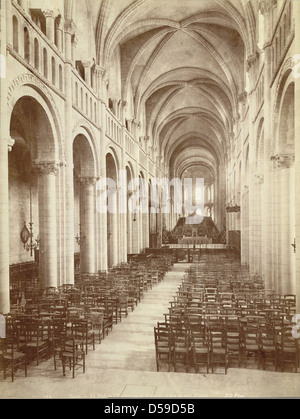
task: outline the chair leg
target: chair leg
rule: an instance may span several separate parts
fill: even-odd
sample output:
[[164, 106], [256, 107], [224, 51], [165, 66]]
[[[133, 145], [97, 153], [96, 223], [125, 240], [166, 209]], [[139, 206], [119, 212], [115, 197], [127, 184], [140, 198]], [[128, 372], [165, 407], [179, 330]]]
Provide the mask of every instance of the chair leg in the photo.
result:
[[62, 362], [63, 376], [65, 376], [65, 360], [62, 356]]
[[75, 370], [76, 360], [77, 359], [73, 358], [72, 363], [72, 368], [73, 366], [72, 371], [72, 377], [74, 380], [75, 376]]
[[12, 382], [14, 381], [14, 363], [12, 360], [12, 365], [11, 366], [12, 370], [11, 374]]

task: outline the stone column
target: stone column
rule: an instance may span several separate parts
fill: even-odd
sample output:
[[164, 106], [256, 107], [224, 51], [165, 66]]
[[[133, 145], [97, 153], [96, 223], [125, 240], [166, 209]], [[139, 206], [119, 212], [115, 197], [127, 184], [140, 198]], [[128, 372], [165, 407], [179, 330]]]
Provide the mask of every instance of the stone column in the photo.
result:
[[118, 216], [119, 216], [117, 208], [118, 206], [118, 195], [117, 197], [118, 192], [116, 191], [115, 193], [110, 195], [111, 200], [112, 204], [110, 210], [110, 211], [107, 215], [107, 219], [108, 231], [107, 236], [108, 258], [108, 267], [112, 267], [118, 264], [119, 247], [118, 246]]
[[295, 235], [294, 231], [295, 221], [294, 200], [294, 196], [293, 192], [294, 188], [294, 170], [293, 166], [294, 162], [294, 155], [276, 155], [274, 163], [280, 179], [280, 183], [278, 186], [278, 204], [280, 216], [279, 223], [278, 258], [279, 262], [278, 267], [278, 291], [283, 294], [295, 294], [295, 257], [292, 245]]
[[[127, 252], [128, 254], [132, 254], [133, 252], [133, 241], [132, 237], [133, 233], [133, 215], [131, 211], [130, 212], [129, 207], [127, 204], [127, 228], [126, 232], [127, 240]], [[132, 194], [131, 190], [130, 192], [127, 192], [127, 200], [129, 200], [131, 198]]]
[[7, 140], [1, 137], [0, 144], [0, 165], [1, 169], [0, 184], [0, 313], [7, 314], [10, 310], [10, 294], [9, 271], [9, 205], [8, 182], [8, 152], [10, 152], [15, 141], [9, 137]]
[[[119, 172], [119, 177], [118, 193], [119, 197], [119, 225], [120, 257], [120, 263], [127, 263], [127, 233], [128, 229], [127, 224], [127, 200], [128, 202], [127, 193], [127, 180], [126, 171], [124, 170]], [[125, 161], [124, 150], [122, 150], [121, 167], [125, 167]]]
[[36, 162], [34, 166], [38, 176], [38, 191], [39, 213], [39, 231], [40, 241], [39, 245], [40, 273], [40, 288], [42, 289], [52, 286], [57, 287], [58, 281], [57, 234], [57, 219], [56, 215], [57, 211], [56, 200], [56, 179], [58, 172], [59, 165], [54, 162]]
[[80, 264], [81, 272], [86, 273], [96, 273], [96, 263], [95, 228], [95, 185], [98, 178], [92, 177], [80, 177], [80, 216], [81, 232], [84, 239], [80, 246]]
[[[295, 195], [295, 218], [296, 238], [295, 236], [296, 247], [295, 252], [296, 262], [296, 295], [297, 313], [300, 313], [300, 240], [300, 118], [295, 116], [295, 187], [294, 191]], [[294, 1], [293, 5], [295, 28], [295, 51], [298, 55], [300, 52], [300, 2]], [[299, 60], [295, 65], [295, 69], [294, 73], [295, 77], [295, 111], [300, 109], [300, 81]]]
[[[7, 84], [7, 80], [3, 78], [0, 78], [1, 97], [0, 128], [0, 206], [0, 313], [7, 314], [10, 310], [10, 299], [9, 276], [9, 200], [8, 177], [8, 152], [11, 148], [12, 141], [9, 135], [9, 120], [8, 109], [6, 101]], [[1, 27], [5, 28], [6, 21], [11, 22], [10, 2], [1, 2]], [[1, 40], [0, 51], [3, 56], [7, 58], [6, 43], [10, 39], [6, 37], [6, 30], [1, 30]], [[11, 25], [7, 25], [8, 31], [12, 31]]]
[[[58, 49], [62, 54], [63, 50], [63, 25], [61, 21], [57, 27], [56, 25], [55, 31], [56, 29], [56, 33], [57, 47]], [[61, 19], [62, 21], [62, 18]]]
[[67, 20], [64, 27], [65, 31], [65, 64], [64, 68], [65, 94], [65, 156], [66, 160], [65, 175], [65, 189], [66, 193], [65, 200], [66, 205], [65, 230], [65, 250], [66, 270], [65, 279], [66, 283], [74, 284], [74, 236], [74, 190], [73, 167], [73, 138], [72, 129], [73, 123], [72, 112], [72, 37], [74, 34], [76, 28], [72, 20]]
[[261, 11], [264, 16], [264, 37], [266, 41], [263, 47], [265, 60], [264, 71], [264, 144], [264, 180], [262, 196], [262, 208], [264, 209], [261, 216], [262, 224], [262, 272], [265, 282], [266, 289], [274, 289], [275, 287], [272, 270], [273, 262], [272, 244], [273, 238], [274, 219], [273, 214], [274, 210], [273, 201], [273, 168], [270, 159], [273, 147], [272, 124], [272, 105], [270, 84], [272, 76], [272, 54], [271, 47], [272, 25], [272, 17], [270, 11], [271, 2], [261, 2]]
[[[105, 148], [106, 140], [105, 134], [106, 126], [105, 86], [104, 77], [106, 73], [104, 68], [96, 64], [95, 70], [96, 84], [95, 88], [99, 98], [98, 115], [98, 120], [101, 127], [100, 134], [100, 142]], [[106, 271], [108, 267], [108, 247], [110, 238], [108, 237], [107, 232], [108, 215], [107, 212], [98, 214], [99, 226], [99, 235], [100, 239], [99, 252], [100, 270]], [[100, 153], [99, 159], [100, 161], [100, 175], [102, 179], [107, 178], [106, 171], [106, 158], [105, 153]], [[97, 196], [102, 192], [98, 191]]]
[[91, 70], [92, 62], [88, 61], [83, 61], [82, 64], [84, 68], [84, 75], [85, 81], [90, 87], [91, 85]]
[[42, 13], [44, 14], [46, 21], [46, 35], [51, 43], [55, 44], [55, 19], [56, 15], [54, 11], [52, 10], [46, 9], [48, 10], [43, 10]]

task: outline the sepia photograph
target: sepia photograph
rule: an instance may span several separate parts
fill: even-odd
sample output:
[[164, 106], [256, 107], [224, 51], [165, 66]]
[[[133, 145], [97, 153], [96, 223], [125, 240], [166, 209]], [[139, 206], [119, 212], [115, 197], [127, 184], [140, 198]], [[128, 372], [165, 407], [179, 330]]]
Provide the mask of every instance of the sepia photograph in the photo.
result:
[[143, 415], [148, 414], [201, 414], [200, 403], [205, 399], [300, 399], [300, 176], [300, 0], [1, 0], [0, 106], [0, 399], [100, 399], [99, 414]]

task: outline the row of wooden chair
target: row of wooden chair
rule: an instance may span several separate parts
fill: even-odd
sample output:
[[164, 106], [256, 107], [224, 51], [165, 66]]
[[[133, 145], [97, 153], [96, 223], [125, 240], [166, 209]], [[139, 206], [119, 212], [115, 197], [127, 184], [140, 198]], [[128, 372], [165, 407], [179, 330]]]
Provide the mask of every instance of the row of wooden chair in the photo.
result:
[[[126, 264], [113, 269], [108, 274], [101, 273], [102, 277], [93, 275], [74, 285], [65, 284], [60, 287], [49, 287], [41, 292], [37, 291], [33, 298], [29, 298], [24, 305], [5, 316], [6, 332], [6, 338], [1, 339], [0, 356], [1, 366], [5, 379], [10, 372], [12, 381], [14, 381], [16, 370], [23, 367], [26, 377], [29, 364], [35, 361], [38, 366], [45, 359], [53, 358], [55, 371], [60, 363], [65, 376], [68, 366], [74, 379], [76, 370], [79, 366], [85, 373], [85, 362], [89, 349], [95, 349], [95, 344], [101, 342], [113, 328], [114, 324], [120, 321], [123, 317], [128, 315], [128, 309], [133, 309], [138, 303], [138, 298], [130, 298], [129, 292], [132, 286], [141, 287], [140, 279], [135, 279], [139, 274], [138, 261], [133, 264]], [[151, 267], [151, 286], [162, 280], [164, 275], [171, 265], [172, 259], [163, 255], [161, 258], [158, 254], [155, 260], [147, 259], [147, 263], [141, 263], [141, 271], [143, 272], [146, 266]], [[149, 287], [149, 274], [143, 276], [143, 291]]]
[[163, 365], [167, 364], [169, 372], [173, 366], [174, 372], [178, 371], [178, 367], [183, 366], [188, 373], [192, 368], [198, 373], [201, 366], [206, 366], [206, 372], [214, 372], [217, 365], [224, 366], [226, 375], [229, 366], [247, 367], [250, 365], [259, 369], [274, 368], [275, 371], [284, 371], [287, 366], [291, 366], [296, 373], [299, 365], [299, 344], [292, 336], [291, 328], [284, 328], [280, 330], [268, 329], [254, 330], [246, 326], [241, 330], [234, 330], [219, 328], [208, 328], [202, 325], [196, 329], [174, 327], [167, 323], [158, 323], [154, 330], [157, 372]]
[[[189, 267], [175, 296], [174, 301], [170, 301], [169, 310], [164, 316], [164, 322], [160, 324], [154, 329], [157, 367], [164, 358], [168, 365], [168, 370], [172, 364], [175, 370], [180, 359], [187, 370], [192, 367], [198, 372], [198, 361], [213, 371], [217, 360], [225, 367], [225, 373], [233, 360], [237, 360], [237, 366], [248, 366], [249, 360], [255, 360], [256, 368], [264, 368], [271, 363], [276, 371], [285, 369], [290, 363], [296, 372], [299, 365], [299, 341], [292, 336], [292, 322], [296, 311], [296, 295], [276, 295], [273, 290], [265, 290], [261, 279], [257, 276], [250, 278], [249, 274], [241, 269], [238, 262], [226, 264], [228, 262], [226, 254], [215, 256], [206, 253], [199, 264]], [[176, 343], [178, 330], [182, 333], [181, 345], [179, 350]], [[161, 333], [165, 333], [169, 337], [162, 342], [160, 338]], [[229, 279], [226, 284], [225, 277], [228, 273]], [[223, 343], [220, 348], [220, 338]], [[185, 345], [182, 344], [185, 336]], [[235, 287], [231, 286], [234, 281]]]

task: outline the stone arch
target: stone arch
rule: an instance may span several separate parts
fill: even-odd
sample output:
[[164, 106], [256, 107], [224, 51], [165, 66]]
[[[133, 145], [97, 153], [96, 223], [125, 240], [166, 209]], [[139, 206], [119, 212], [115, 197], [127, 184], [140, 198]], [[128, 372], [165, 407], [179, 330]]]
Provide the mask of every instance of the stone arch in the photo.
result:
[[96, 273], [96, 260], [95, 245], [96, 241], [95, 230], [96, 223], [95, 212], [95, 187], [97, 179], [97, 167], [96, 154], [93, 145], [92, 139], [88, 132], [82, 126], [78, 126], [73, 132], [75, 135], [73, 142], [74, 191], [74, 229], [78, 231], [76, 239], [78, 248], [74, 242], [75, 250], [80, 252], [80, 269], [81, 273]]
[[295, 117], [294, 112], [294, 108], [295, 88], [294, 82], [290, 82], [284, 90], [282, 99], [279, 110], [279, 120], [277, 144], [277, 148], [280, 153], [294, 153], [294, 119]]
[[292, 72], [294, 63], [293, 62], [293, 57], [289, 57], [285, 62], [282, 67], [279, 77], [277, 85], [274, 104], [273, 113], [273, 143], [269, 144], [271, 149], [275, 155], [279, 150], [279, 129], [280, 113], [282, 108], [283, 100], [285, 93], [289, 87], [294, 81]]
[[80, 121], [74, 128], [72, 133], [74, 141], [76, 137], [80, 136], [85, 141], [86, 149], [85, 155], [83, 161], [85, 158], [85, 167], [86, 165], [85, 171], [91, 176], [98, 177], [100, 172], [98, 158], [97, 159], [98, 152], [98, 148], [92, 131], [84, 122]]
[[116, 176], [115, 181], [118, 182], [119, 178], [118, 174], [121, 166], [120, 163], [120, 157], [117, 149], [111, 145], [106, 146], [105, 155], [106, 157], [109, 153], [110, 154], [114, 162], [116, 170]]
[[[62, 142], [62, 133], [56, 111], [51, 101], [51, 94], [47, 97], [44, 91], [39, 86], [34, 77], [19, 76], [10, 86], [7, 100], [9, 112], [8, 122], [10, 135], [16, 142], [9, 157], [10, 164], [21, 156], [27, 156], [19, 167], [10, 165], [9, 176], [9, 182], [13, 184], [9, 201], [12, 206], [10, 212], [14, 218], [10, 221], [10, 225], [15, 227], [11, 229], [10, 248], [15, 251], [10, 260], [19, 261], [26, 261], [34, 255], [31, 247], [29, 255], [22, 251], [22, 242], [15, 242], [15, 232], [17, 228], [21, 232], [20, 223], [25, 227], [24, 223], [34, 222], [34, 239], [39, 235], [39, 283], [41, 288], [59, 285], [59, 273], [60, 261], [58, 256], [60, 249], [57, 239], [60, 229], [57, 215], [61, 200], [58, 190], [59, 180], [61, 173], [60, 166], [64, 165], [64, 148]], [[23, 191], [20, 197], [18, 191]], [[18, 203], [23, 204], [22, 209]], [[23, 179], [24, 169], [26, 172]]]
[[[9, 116], [8, 121], [9, 122], [15, 106], [20, 99], [28, 97], [35, 101], [40, 105], [48, 119], [53, 137], [50, 155], [55, 161], [64, 162], [65, 160], [63, 133], [64, 132], [58, 110], [55, 102], [47, 87], [37, 79], [34, 75], [28, 74], [22, 74], [15, 79], [11, 84], [8, 89], [7, 103]], [[49, 151], [48, 149], [46, 160], [49, 160]], [[45, 142], [46, 138], [44, 135], [42, 137]]]

